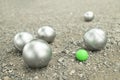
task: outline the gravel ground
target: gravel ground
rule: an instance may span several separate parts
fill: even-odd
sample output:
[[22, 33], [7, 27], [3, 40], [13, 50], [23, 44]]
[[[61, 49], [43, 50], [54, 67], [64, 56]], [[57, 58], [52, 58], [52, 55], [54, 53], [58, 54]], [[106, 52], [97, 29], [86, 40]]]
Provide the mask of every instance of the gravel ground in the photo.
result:
[[[120, 80], [120, 0], [66, 0], [0, 0], [0, 80]], [[18, 52], [14, 47], [13, 42], [13, 38], [15, 34], [22, 31], [26, 31], [31, 33], [35, 35], [35, 37], [37, 33], [36, 33], [39, 27], [43, 26], [44, 25], [52, 25], [55, 30], [56, 30], [57, 34], [57, 36], [54, 42], [55, 43], [50, 44], [53, 50], [53, 54], [52, 59], [47, 67], [40, 69], [33, 69], [26, 67], [22, 57], [21, 52]], [[83, 35], [87, 30], [97, 26], [98, 26], [107, 31], [108, 35], [108, 42], [106, 46], [103, 50], [94, 52], [88, 51], [90, 56], [89, 55], [89, 59], [85, 62], [80, 62], [76, 60], [74, 55], [76, 50], [82, 47], [83, 45]], [[83, 18], [83, 14], [87, 11], [89, 11], [89, 10], [93, 11], [95, 14], [95, 19], [91, 22], [85, 22]]]

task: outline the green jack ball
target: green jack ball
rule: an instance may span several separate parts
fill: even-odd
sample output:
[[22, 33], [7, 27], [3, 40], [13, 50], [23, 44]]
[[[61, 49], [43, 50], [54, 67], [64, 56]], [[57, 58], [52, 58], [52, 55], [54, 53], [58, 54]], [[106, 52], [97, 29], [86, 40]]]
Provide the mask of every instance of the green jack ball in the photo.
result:
[[80, 61], [86, 61], [87, 60], [89, 56], [87, 51], [83, 49], [81, 49], [77, 51], [75, 57], [76, 55], [76, 58]]

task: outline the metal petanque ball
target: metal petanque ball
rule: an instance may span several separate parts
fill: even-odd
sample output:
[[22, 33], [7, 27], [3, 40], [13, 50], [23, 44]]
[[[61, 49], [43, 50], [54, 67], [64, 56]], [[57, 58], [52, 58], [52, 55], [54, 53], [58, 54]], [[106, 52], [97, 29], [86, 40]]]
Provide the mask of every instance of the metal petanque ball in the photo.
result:
[[106, 46], [107, 40], [107, 36], [105, 32], [101, 29], [97, 28], [92, 28], [94, 29], [91, 29], [84, 34], [84, 42], [88, 49], [93, 50], [102, 50], [100, 49], [104, 48], [105, 44]]
[[54, 29], [48, 26], [44, 26], [40, 28], [39, 28], [38, 32], [38, 36], [39, 38], [44, 40], [48, 42], [48, 43], [52, 43], [54, 40], [56, 36], [56, 33]]
[[34, 37], [32, 36], [33, 35], [27, 32], [19, 32], [21, 33], [17, 33], [14, 38], [14, 44], [16, 48], [20, 51], [22, 51], [24, 46], [26, 45], [24, 44], [26, 44], [30, 41], [34, 39]]
[[94, 13], [91, 11], [89, 11], [85, 13], [84, 16], [85, 21], [92, 21], [94, 18]]
[[47, 66], [52, 56], [52, 50], [48, 43], [46, 41], [40, 40], [34, 39], [36, 40], [33, 40], [26, 44], [23, 50], [23, 57], [24, 61], [29, 67], [34, 68], [41, 68]]

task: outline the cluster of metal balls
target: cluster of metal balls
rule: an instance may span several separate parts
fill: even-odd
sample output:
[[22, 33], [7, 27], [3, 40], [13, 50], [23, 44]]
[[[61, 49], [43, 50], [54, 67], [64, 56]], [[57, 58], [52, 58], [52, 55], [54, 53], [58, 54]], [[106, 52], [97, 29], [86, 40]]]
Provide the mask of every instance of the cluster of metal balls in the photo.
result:
[[[107, 36], [106, 32], [101, 29], [96, 27], [96, 28], [91, 29], [87, 31], [84, 35], [83, 40], [84, 38], [84, 42], [87, 48], [91, 50], [102, 50], [100, 49], [104, 48], [105, 44], [106, 46], [107, 40]], [[91, 11], [87, 11], [84, 15], [84, 20], [87, 21], [92, 21], [94, 18], [94, 13]]]
[[[97, 27], [95, 28], [93, 28], [89, 30], [85, 33], [83, 37], [84, 43], [87, 49], [90, 50], [94, 51], [103, 49], [105, 46], [107, 42], [107, 36], [106, 32], [101, 29]], [[84, 49], [79, 49], [76, 53], [75, 55], [76, 57], [79, 61], [83, 61], [87, 60], [89, 56], [87, 51]], [[92, 11], [89, 11], [85, 13], [84, 16], [84, 20], [87, 21], [92, 21], [94, 19], [94, 15]]]
[[44, 26], [39, 29], [37, 35], [38, 33], [38, 38], [40, 39], [35, 39], [33, 35], [27, 32], [21, 32], [16, 34], [14, 38], [14, 44], [16, 48], [20, 51], [22, 51], [22, 55], [25, 63], [30, 67], [35, 68], [41, 68], [47, 66], [52, 56], [52, 50], [49, 44], [47, 43], [52, 43], [54, 40], [56, 36], [56, 33], [54, 29], [48, 26]]
[[[30, 67], [35, 68], [41, 68], [47, 66], [52, 56], [52, 50], [49, 44], [47, 43], [52, 43], [54, 40], [56, 36], [56, 33], [54, 29], [49, 26], [44, 26], [40, 28], [37, 33], [38, 35], [38, 39], [34, 38], [33, 35], [27, 32], [21, 32], [15, 35], [14, 40], [14, 44], [16, 48], [20, 51], [22, 51], [22, 55], [25, 63]], [[106, 45], [107, 41], [107, 37], [106, 32], [99, 28], [94, 28], [89, 30], [84, 34], [83, 41], [84, 39], [84, 43], [88, 49], [93, 50], [101, 50]], [[89, 11], [85, 13], [84, 16], [85, 21], [89, 21], [93, 20], [94, 17], [93, 12]], [[82, 56], [80, 55], [79, 54], [80, 52], [84, 52], [84, 53], [81, 54], [84, 55], [84, 57], [85, 57], [85, 52], [86, 53], [87, 54], [84, 50], [80, 51], [79, 51], [77, 55], [78, 57], [78, 58]], [[82, 58], [84, 61], [87, 57], [86, 58]]]

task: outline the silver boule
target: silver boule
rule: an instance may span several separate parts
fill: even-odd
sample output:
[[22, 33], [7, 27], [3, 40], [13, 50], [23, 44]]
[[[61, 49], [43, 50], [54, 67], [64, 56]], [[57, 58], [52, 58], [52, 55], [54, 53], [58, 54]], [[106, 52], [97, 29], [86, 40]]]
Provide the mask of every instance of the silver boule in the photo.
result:
[[91, 11], [89, 11], [85, 13], [84, 16], [84, 20], [87, 21], [92, 21], [94, 18], [94, 13]]
[[39, 28], [38, 32], [38, 36], [39, 38], [44, 40], [48, 42], [48, 43], [52, 43], [54, 40], [56, 36], [56, 33], [54, 29], [48, 26], [44, 26], [40, 28]]
[[33, 40], [26, 44], [23, 50], [23, 57], [24, 61], [29, 67], [34, 68], [41, 68], [47, 66], [52, 56], [52, 49], [51, 48], [46, 41], [36, 39], [34, 40]]
[[102, 29], [96, 28], [92, 28], [94, 29], [91, 29], [84, 34], [84, 42], [88, 49], [93, 50], [102, 50], [100, 49], [104, 48], [105, 44], [106, 46], [107, 41], [107, 37], [106, 32], [105, 33]]
[[32, 36], [33, 35], [27, 32], [19, 32], [21, 33], [17, 33], [14, 38], [14, 44], [16, 48], [20, 51], [22, 51], [24, 46], [26, 45], [24, 44], [26, 44], [30, 41], [34, 39], [34, 37]]

